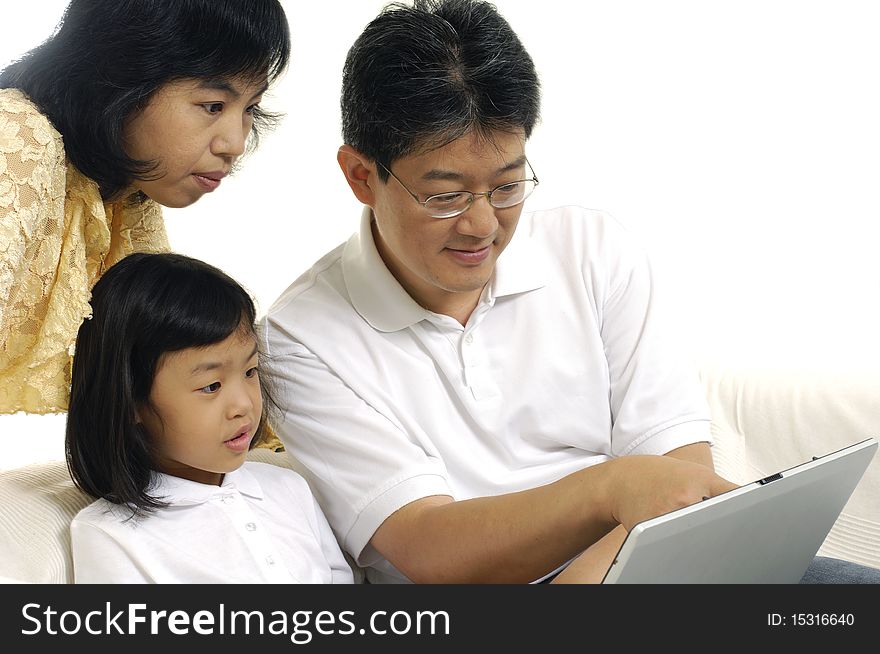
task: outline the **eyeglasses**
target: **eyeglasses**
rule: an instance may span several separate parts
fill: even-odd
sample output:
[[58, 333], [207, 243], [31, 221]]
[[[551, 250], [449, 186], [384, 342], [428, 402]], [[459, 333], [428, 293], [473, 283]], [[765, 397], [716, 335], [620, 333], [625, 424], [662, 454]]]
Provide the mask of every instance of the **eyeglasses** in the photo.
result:
[[523, 202], [533, 192], [539, 181], [535, 175], [530, 163], [525, 159], [533, 175], [530, 179], [518, 180], [501, 185], [487, 192], [458, 191], [438, 194], [430, 196], [423, 201], [404, 184], [389, 168], [380, 162], [376, 162], [396, 180], [412, 198], [426, 209], [430, 218], [445, 219], [455, 217], [467, 211], [478, 196], [485, 196], [490, 205], [498, 209], [510, 208]]

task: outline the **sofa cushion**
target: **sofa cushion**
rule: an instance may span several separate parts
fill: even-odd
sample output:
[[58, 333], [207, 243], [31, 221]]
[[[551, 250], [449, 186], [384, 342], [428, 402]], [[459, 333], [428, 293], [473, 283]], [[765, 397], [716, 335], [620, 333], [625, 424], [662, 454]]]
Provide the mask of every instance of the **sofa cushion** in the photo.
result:
[[0, 576], [8, 580], [17, 580], [35, 583], [69, 583], [73, 581], [69, 525], [76, 513], [94, 500], [74, 486], [64, 462], [59, 461], [32, 465], [0, 472]]

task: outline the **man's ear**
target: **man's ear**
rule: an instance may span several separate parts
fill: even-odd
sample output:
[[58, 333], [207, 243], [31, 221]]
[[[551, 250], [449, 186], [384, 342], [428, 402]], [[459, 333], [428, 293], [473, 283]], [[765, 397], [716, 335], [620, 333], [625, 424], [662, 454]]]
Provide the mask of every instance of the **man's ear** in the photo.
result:
[[337, 152], [337, 161], [352, 191], [358, 200], [363, 204], [374, 208], [375, 202], [375, 196], [371, 185], [378, 179], [375, 173], [375, 164], [367, 157], [349, 145], [342, 145]]

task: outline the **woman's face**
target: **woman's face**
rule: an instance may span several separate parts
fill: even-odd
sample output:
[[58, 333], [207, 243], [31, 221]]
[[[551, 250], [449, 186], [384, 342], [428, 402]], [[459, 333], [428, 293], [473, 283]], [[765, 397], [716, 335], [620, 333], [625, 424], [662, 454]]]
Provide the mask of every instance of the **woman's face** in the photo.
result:
[[134, 187], [161, 205], [174, 208], [185, 207], [197, 201], [203, 194], [215, 190], [244, 150], [253, 122], [253, 111], [267, 87], [265, 81], [255, 82], [248, 77], [247, 81], [239, 79], [186, 79], [167, 83], [157, 90], [144, 110], [137, 113], [127, 123], [124, 130], [124, 147], [127, 155], [134, 159], [159, 163], [156, 170], [148, 174], [149, 180], [135, 180]]

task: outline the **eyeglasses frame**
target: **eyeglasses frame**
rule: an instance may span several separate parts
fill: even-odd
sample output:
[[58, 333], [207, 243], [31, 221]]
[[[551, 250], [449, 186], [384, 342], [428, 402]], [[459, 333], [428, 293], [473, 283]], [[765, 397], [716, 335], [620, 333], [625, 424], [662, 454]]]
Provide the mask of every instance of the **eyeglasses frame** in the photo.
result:
[[[377, 160], [376, 163], [380, 166], [399, 183], [404, 190], [419, 204], [427, 211], [430, 217], [439, 220], [443, 220], [457, 217], [468, 211], [478, 196], [485, 196], [490, 205], [497, 209], [504, 209], [511, 208], [523, 203], [529, 196], [534, 189], [520, 201], [507, 207], [498, 207], [492, 203], [491, 195], [499, 189], [509, 185], [521, 182], [534, 182], [535, 188], [539, 185], [539, 181], [529, 160], [524, 157], [525, 161], [532, 173], [532, 177], [524, 179], [516, 180], [499, 185], [487, 192], [475, 192], [467, 190], [457, 191], [452, 191], [434, 194], [430, 196], [423, 201], [404, 184], [403, 182], [389, 167]], [[465, 207], [454, 214], [442, 216], [435, 216], [431, 214], [426, 205], [434, 198], [455, 193], [468, 194], [470, 199]]]

